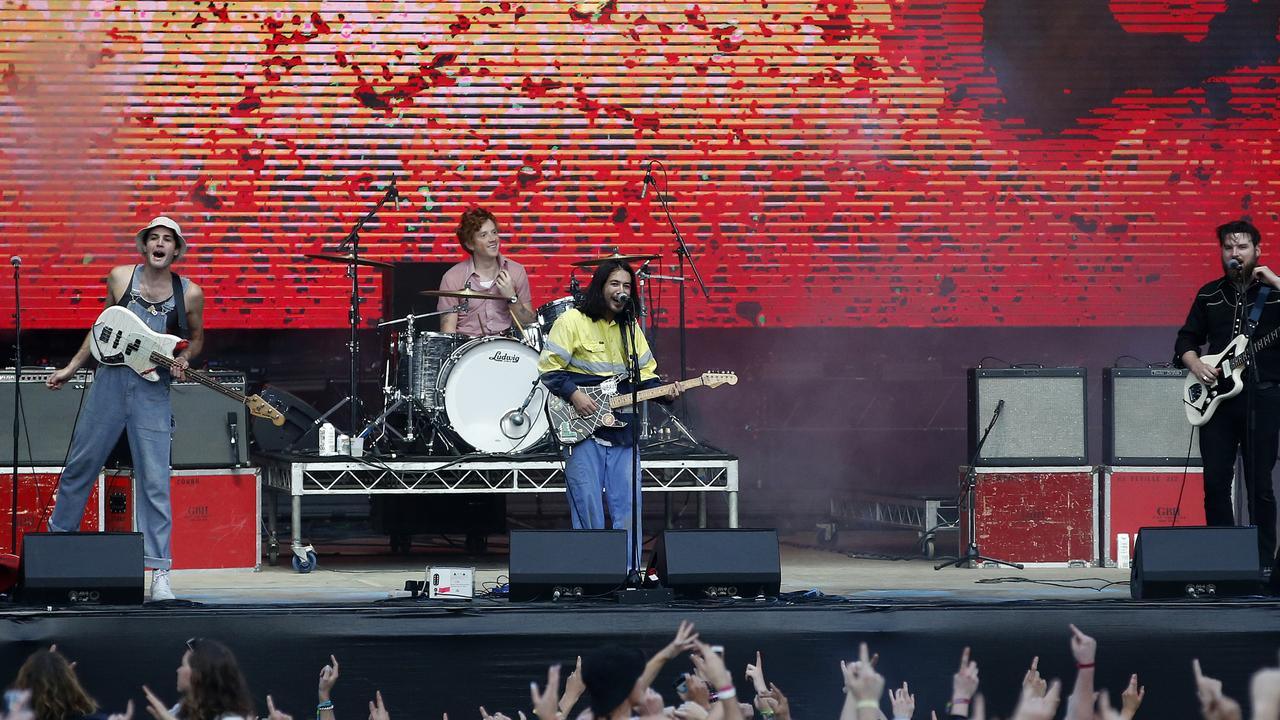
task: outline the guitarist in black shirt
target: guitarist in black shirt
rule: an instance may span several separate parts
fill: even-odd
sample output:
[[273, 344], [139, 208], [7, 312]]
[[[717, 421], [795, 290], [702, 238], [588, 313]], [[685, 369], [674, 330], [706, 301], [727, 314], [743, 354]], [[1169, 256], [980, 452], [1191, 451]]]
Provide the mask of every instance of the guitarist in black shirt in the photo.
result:
[[[1271, 566], [1276, 547], [1276, 501], [1271, 479], [1280, 437], [1280, 342], [1259, 350], [1257, 341], [1280, 327], [1280, 291], [1280, 276], [1260, 263], [1260, 232], [1246, 221], [1233, 221], [1217, 227], [1223, 276], [1200, 287], [1175, 343], [1175, 361], [1207, 387], [1216, 389], [1242, 382], [1244, 390], [1209, 409], [1212, 414], [1200, 427], [1200, 450], [1203, 461], [1206, 522], [1213, 527], [1235, 525], [1231, 494], [1237, 452], [1243, 457], [1245, 490], [1250, 521], [1258, 527], [1260, 553], [1264, 566]], [[1214, 363], [1209, 356], [1222, 352], [1241, 334], [1257, 344], [1247, 348], [1251, 359], [1234, 370], [1225, 362]], [[1199, 352], [1207, 344], [1207, 354], [1203, 359]], [[1256, 325], [1251, 320], [1257, 307]]]

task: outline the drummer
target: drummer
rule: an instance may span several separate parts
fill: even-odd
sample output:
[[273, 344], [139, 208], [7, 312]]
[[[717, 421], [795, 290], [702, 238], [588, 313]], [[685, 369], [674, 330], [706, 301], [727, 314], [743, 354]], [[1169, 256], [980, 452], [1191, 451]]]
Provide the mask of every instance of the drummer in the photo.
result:
[[[465, 309], [441, 315], [441, 332], [460, 333], [475, 337], [504, 334], [511, 330], [513, 317], [523, 326], [532, 324], [536, 317], [531, 305], [531, 296], [527, 273], [521, 264], [501, 254], [499, 229], [496, 217], [487, 209], [476, 207], [463, 212], [455, 232], [461, 246], [470, 256], [453, 266], [443, 275], [439, 290], [444, 291], [459, 291], [467, 287], [474, 291], [492, 296], [492, 300], [469, 300]], [[439, 297], [437, 309], [443, 311], [453, 309], [463, 302], [460, 298]]]

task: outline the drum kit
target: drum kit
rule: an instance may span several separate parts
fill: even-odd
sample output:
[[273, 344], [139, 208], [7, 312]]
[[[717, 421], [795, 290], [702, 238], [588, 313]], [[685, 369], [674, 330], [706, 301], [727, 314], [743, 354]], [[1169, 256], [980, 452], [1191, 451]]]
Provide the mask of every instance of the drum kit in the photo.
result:
[[[383, 384], [384, 412], [363, 428], [367, 446], [378, 444], [403, 449], [420, 448], [432, 453], [528, 453], [551, 443], [550, 426], [545, 410], [548, 390], [541, 384], [537, 367], [539, 355], [554, 322], [582, 298], [576, 279], [570, 281], [569, 294], [539, 306], [534, 323], [520, 327], [518, 323], [509, 334], [479, 337], [419, 329], [426, 318], [467, 310], [470, 302], [492, 301], [494, 296], [470, 289], [420, 291], [422, 296], [457, 298], [463, 302], [447, 310], [409, 315], [377, 324], [380, 329], [395, 330], [397, 336], [388, 343], [389, 350]], [[613, 261], [649, 263], [659, 255], [624, 255], [616, 253], [571, 263], [576, 267], [589, 268]], [[312, 259], [373, 267], [390, 267], [387, 263], [341, 255], [315, 254]]]

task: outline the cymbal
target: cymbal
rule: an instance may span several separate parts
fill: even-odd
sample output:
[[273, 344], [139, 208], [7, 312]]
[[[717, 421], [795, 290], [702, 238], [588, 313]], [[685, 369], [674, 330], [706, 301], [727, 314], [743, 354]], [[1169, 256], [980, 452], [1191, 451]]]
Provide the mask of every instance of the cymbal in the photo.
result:
[[329, 262], [340, 263], [350, 265], [358, 265], [377, 268], [390, 269], [395, 267], [390, 263], [362, 258], [357, 258], [350, 254], [341, 255], [333, 254], [305, 254], [305, 257]]
[[595, 266], [614, 261], [627, 263], [637, 261], [646, 261], [658, 259], [661, 255], [622, 255], [616, 251], [608, 256], [573, 262], [571, 265], [581, 267]]
[[420, 295], [439, 297], [450, 297], [468, 299], [502, 299], [490, 294], [478, 292], [469, 288], [465, 288], [457, 291], [435, 290], [419, 291]]

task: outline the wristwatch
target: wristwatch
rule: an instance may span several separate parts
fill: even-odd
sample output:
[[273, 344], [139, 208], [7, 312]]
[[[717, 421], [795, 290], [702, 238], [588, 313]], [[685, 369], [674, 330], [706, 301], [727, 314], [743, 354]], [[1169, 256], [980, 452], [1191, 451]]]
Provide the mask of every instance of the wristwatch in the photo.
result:
[[518, 303], [519, 301], [518, 295], [513, 295], [508, 298], [508, 303], [513, 305]]

